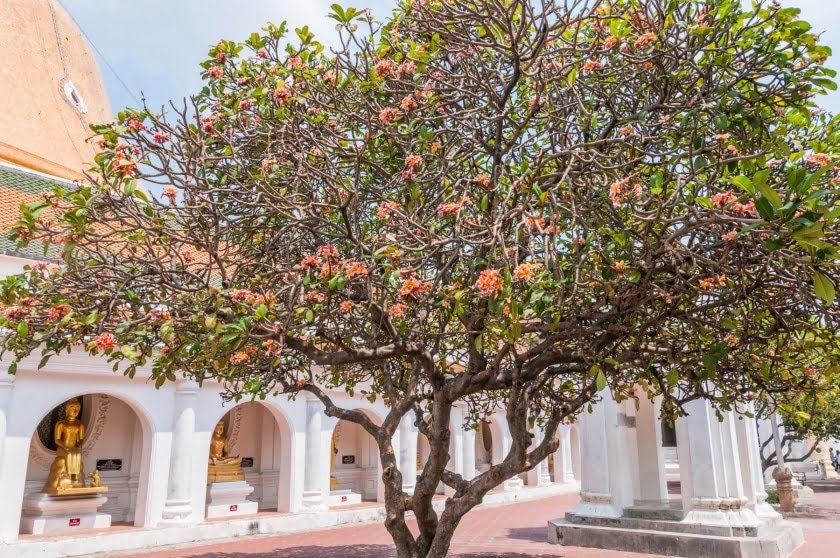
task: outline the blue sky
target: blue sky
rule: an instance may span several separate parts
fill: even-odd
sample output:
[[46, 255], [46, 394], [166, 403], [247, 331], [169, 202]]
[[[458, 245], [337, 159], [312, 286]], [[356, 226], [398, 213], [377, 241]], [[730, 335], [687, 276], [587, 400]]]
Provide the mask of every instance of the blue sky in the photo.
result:
[[[60, 0], [99, 51], [106, 57], [107, 65], [100, 55], [100, 64], [114, 110], [127, 106], [136, 106], [142, 91], [152, 108], [157, 108], [170, 99], [179, 99], [201, 88], [198, 63], [205, 58], [208, 47], [222, 38], [241, 40], [270, 21], [288, 21], [291, 28], [308, 24], [322, 42], [328, 45], [334, 36], [334, 21], [325, 17], [333, 0], [141, 0]], [[803, 17], [813, 25], [815, 32], [823, 32], [823, 42], [832, 47], [835, 54], [828, 65], [840, 70], [840, 0], [781, 0], [783, 4], [801, 7]], [[342, 4], [371, 9], [378, 18], [385, 18], [390, 12], [395, 0], [343, 0]], [[824, 108], [840, 113], [840, 92], [836, 92], [820, 101]]]

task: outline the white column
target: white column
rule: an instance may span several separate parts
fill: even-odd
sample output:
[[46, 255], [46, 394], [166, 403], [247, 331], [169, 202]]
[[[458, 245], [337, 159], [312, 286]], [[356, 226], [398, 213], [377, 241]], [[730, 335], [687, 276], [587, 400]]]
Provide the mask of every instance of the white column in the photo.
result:
[[463, 478], [468, 481], [473, 479], [476, 475], [475, 439], [477, 431], [474, 429], [471, 428], [463, 430]]
[[[464, 441], [462, 436], [463, 428], [463, 417], [462, 410], [457, 407], [453, 407], [450, 416], [450, 427], [449, 460], [447, 464], [447, 469], [453, 473], [462, 475], [464, 470], [463, 453], [463, 445]], [[444, 492], [447, 496], [451, 496], [455, 494], [455, 490], [444, 484]]]
[[637, 505], [646, 505], [667, 503], [668, 497], [664, 455], [662, 444], [660, 413], [661, 403], [661, 396], [652, 401], [646, 397], [642, 396], [639, 401], [639, 408], [636, 414], [636, 440], [638, 455], [638, 483]]
[[416, 457], [418, 438], [418, 430], [414, 424], [414, 413], [410, 412], [401, 418], [399, 429], [399, 467], [402, 478], [402, 490], [407, 494], [413, 494], [416, 483], [417, 472]]
[[194, 522], [204, 518], [194, 518], [191, 497], [193, 440], [195, 431], [195, 408], [197, 399], [198, 387], [197, 383], [189, 380], [177, 381], [174, 405], [174, 412], [167, 493], [167, 497], [162, 512], [162, 524], [178, 524]]
[[18, 538], [26, 472], [28, 463], [29, 443], [30, 439], [23, 436], [13, 436], [9, 434], [10, 413], [15, 376], [7, 374], [4, 366], [0, 373], [0, 485], [2, 489], [4, 512], [0, 514], [0, 543], [14, 541]]
[[[551, 484], [551, 479], [548, 473], [548, 464], [547, 460], [542, 460], [527, 472], [527, 484], [530, 486], [539, 486]], [[534, 440], [530, 450], [536, 448], [544, 439], [544, 434], [542, 428], [538, 425], [535, 424], [533, 432], [534, 434]]]
[[556, 483], [571, 483], [575, 482], [572, 462], [571, 443], [571, 427], [568, 425], [561, 425], [558, 429], [559, 445], [557, 450], [554, 455], [554, 477], [553, 481]]
[[304, 489], [302, 497], [302, 507], [307, 511], [328, 509], [324, 499], [324, 489], [322, 485], [322, 425], [323, 406], [317, 398], [309, 397], [306, 401], [306, 431], [305, 452]]
[[760, 523], [752, 511], [744, 507], [746, 503], [740, 471], [739, 456], [731, 413], [723, 413], [723, 421], [719, 421], [716, 413], [707, 400], [695, 400], [684, 405], [688, 416], [680, 418], [676, 421], [683, 507], [686, 512], [685, 523], [734, 527], [755, 527]]
[[761, 458], [759, 454], [760, 448], [758, 439], [754, 404], [750, 402], [745, 404], [739, 405], [737, 418], [735, 422], [735, 430], [737, 438], [737, 444], [740, 450], [740, 465], [747, 505], [763, 521], [768, 520], [773, 521], [781, 518], [780, 514], [773, 509], [771, 505], [766, 502], [767, 496], [765, 489]]
[[621, 466], [615, 455], [617, 432], [617, 420], [618, 412], [617, 405], [607, 388], [599, 393], [602, 399], [594, 405], [591, 413], [585, 413], [580, 417], [581, 458], [581, 501], [569, 512], [580, 516], [620, 518], [623, 512], [623, 506], [613, 491], [617, 483], [613, 479], [616, 475], [616, 469]]
[[11, 397], [14, 385], [15, 376], [7, 374], [5, 371], [0, 371], [0, 470], [2, 470], [3, 464], [5, 440], [6, 438], [9, 408], [11, 403]]
[[[512, 446], [512, 439], [507, 422], [503, 415], [498, 414], [496, 421], [501, 438], [499, 446], [500, 451], [496, 452], [496, 444], [494, 439], [493, 464], [501, 463], [509, 453]], [[513, 491], [521, 489], [524, 483], [519, 476], [516, 476], [503, 482], [502, 486], [502, 490], [507, 491]]]

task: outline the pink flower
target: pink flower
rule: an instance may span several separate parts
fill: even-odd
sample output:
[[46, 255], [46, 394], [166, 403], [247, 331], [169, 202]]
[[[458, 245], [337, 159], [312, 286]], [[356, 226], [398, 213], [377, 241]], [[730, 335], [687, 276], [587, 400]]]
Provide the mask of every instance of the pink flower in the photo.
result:
[[347, 313], [351, 312], [355, 304], [351, 301], [343, 301], [339, 306], [341, 312], [346, 314]]
[[401, 109], [405, 112], [409, 112], [417, 107], [417, 104], [414, 98], [410, 95], [404, 97], [400, 103]]
[[377, 217], [380, 219], [387, 219], [400, 210], [400, 206], [398, 203], [391, 201], [387, 201], [381, 203], [377, 209]]
[[488, 297], [492, 297], [502, 290], [503, 286], [503, 280], [498, 270], [492, 269], [486, 269], [481, 271], [475, 285], [481, 295]]
[[367, 277], [368, 273], [367, 267], [363, 262], [359, 261], [349, 261], [344, 264], [344, 272], [348, 279], [352, 279], [356, 277]]
[[734, 193], [728, 191], [724, 192], [718, 193], [712, 196], [712, 202], [718, 207], [722, 209], [737, 199]]
[[637, 49], [642, 49], [646, 48], [652, 44], [656, 41], [656, 35], [652, 32], [647, 32], [638, 37], [634, 43], [634, 47]]
[[405, 167], [409, 169], [413, 169], [419, 166], [424, 162], [421, 156], [415, 154], [411, 154], [406, 157], [405, 162]]
[[745, 204], [735, 202], [732, 206], [731, 211], [735, 214], [739, 216], [754, 215], [756, 211], [755, 205], [754, 201], [751, 200]]
[[480, 186], [484, 188], [488, 188], [490, 186], [491, 180], [490, 176], [486, 173], [482, 173], [474, 177], [474, 181]]
[[266, 49], [262, 48], [261, 48], [256, 52], [257, 57], [264, 59], [269, 57], [268, 53]]
[[585, 75], [604, 67], [604, 63], [599, 60], [590, 60], [586, 61], [582, 67], [582, 73]]
[[729, 242], [733, 240], [737, 237], [738, 232], [733, 230], [726, 233], [722, 235], [723, 240]]
[[339, 257], [339, 253], [337, 249], [334, 245], [330, 244], [319, 245], [316, 251], [316, 255], [327, 260], [337, 260]]
[[396, 108], [388, 107], [390, 108], [385, 108], [380, 112], [379, 117], [380, 121], [384, 124], [388, 124], [395, 120], [400, 115], [400, 111]]
[[222, 77], [223, 75], [223, 69], [217, 66], [211, 66], [208, 70], [208, 76], [212, 79], [218, 79]]
[[393, 318], [402, 318], [406, 313], [408, 308], [405, 304], [397, 303], [390, 306], [388, 310], [388, 315]]
[[831, 155], [824, 153], [815, 153], [806, 157], [805, 160], [806, 165], [812, 168], [819, 168], [831, 164], [832, 160]]
[[163, 189], [162, 194], [164, 197], [168, 198], [170, 204], [174, 205], [176, 202], [177, 190], [174, 186], [168, 186]]
[[99, 350], [104, 351], [108, 351], [114, 349], [116, 345], [116, 338], [112, 333], [108, 332], [104, 332], [96, 336], [93, 341], [95, 347]]
[[314, 255], [309, 255], [302, 259], [299, 265], [302, 268], [306, 270], [313, 270], [317, 269], [321, 264], [321, 258]]
[[398, 296], [403, 299], [411, 299], [418, 300], [421, 296], [430, 292], [431, 288], [431, 284], [427, 282], [414, 278], [405, 279], [398, 292]]
[[249, 98], [245, 98], [240, 101], [239, 105], [239, 109], [242, 110], [249, 110], [253, 105], [253, 100]]
[[294, 69], [301, 69], [305, 67], [305, 64], [299, 56], [292, 56], [288, 61], [288, 66]]
[[383, 59], [376, 64], [374, 68], [374, 72], [377, 77], [388, 77], [392, 75], [394, 69], [392, 60], [387, 59]]
[[469, 197], [464, 196], [456, 202], [442, 203], [438, 206], [436, 210], [439, 216], [444, 217], [455, 215], [459, 213], [462, 209], [465, 204], [469, 203]]
[[4, 318], [11, 320], [19, 320], [25, 317], [29, 314], [29, 310], [21, 306], [10, 306], [4, 310]]
[[241, 365], [246, 363], [251, 359], [247, 352], [243, 351], [238, 351], [232, 355], [229, 359], [229, 363], [235, 366]]
[[397, 77], [411, 77], [415, 73], [416, 69], [414, 62], [410, 61], [406, 61], [399, 65], [397, 69]]
[[153, 140], [155, 143], [162, 144], [169, 141], [170, 137], [170, 134], [162, 131], [156, 131], [153, 136]]
[[275, 103], [282, 106], [290, 99], [292, 95], [290, 91], [286, 87], [282, 86], [278, 86], [273, 93], [273, 99]]
[[525, 282], [529, 282], [534, 278], [538, 265], [533, 263], [529, 263], [525, 262], [518, 265], [515, 269], [513, 275], [515, 279]]
[[603, 47], [605, 50], [609, 50], [615, 47], [620, 41], [619, 37], [614, 35], [610, 35], [603, 43]]
[[126, 126], [127, 128], [134, 131], [142, 131], [146, 129], [145, 125], [140, 118], [136, 117], [137, 116], [133, 116], [128, 119]]

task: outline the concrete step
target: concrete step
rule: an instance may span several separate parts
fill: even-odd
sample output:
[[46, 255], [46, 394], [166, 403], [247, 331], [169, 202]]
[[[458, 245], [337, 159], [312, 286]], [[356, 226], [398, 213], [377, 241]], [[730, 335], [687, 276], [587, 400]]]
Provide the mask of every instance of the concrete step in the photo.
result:
[[700, 535], [718, 537], [730, 537], [735, 536], [754, 537], [758, 535], [757, 528], [697, 524], [693, 523], [684, 523], [679, 520], [649, 519], [624, 516], [620, 518], [612, 518], [581, 516], [567, 512], [565, 519], [569, 524], [616, 528], [624, 528], [638, 530], [684, 533], [689, 532]]
[[682, 532], [671, 532], [633, 528], [624, 520], [617, 520], [614, 526], [605, 526], [586, 524], [575, 524], [565, 520], [548, 521], [548, 542], [565, 546], [575, 546], [689, 558], [786, 558], [805, 541], [799, 524], [781, 521], [773, 535], [761, 537], [736, 537], [716, 536]]

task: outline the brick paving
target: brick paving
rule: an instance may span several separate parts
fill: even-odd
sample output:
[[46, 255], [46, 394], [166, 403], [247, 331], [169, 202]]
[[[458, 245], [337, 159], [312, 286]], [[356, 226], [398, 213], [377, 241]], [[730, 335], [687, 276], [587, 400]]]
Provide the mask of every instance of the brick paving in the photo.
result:
[[[484, 508], [469, 513], [456, 533], [450, 553], [452, 558], [572, 558], [640, 558], [648, 555], [635, 553], [550, 545], [545, 542], [547, 520], [562, 516], [578, 499], [576, 493], [531, 501]], [[122, 558], [246, 558], [389, 558], [395, 557], [388, 533], [379, 523], [350, 526], [289, 535], [248, 537], [206, 545], [137, 553], [113, 555]], [[797, 514], [795, 520], [801, 522], [805, 531], [806, 542], [792, 558], [837, 558], [840, 544], [840, 483], [833, 487], [818, 491], [811, 511]]]

